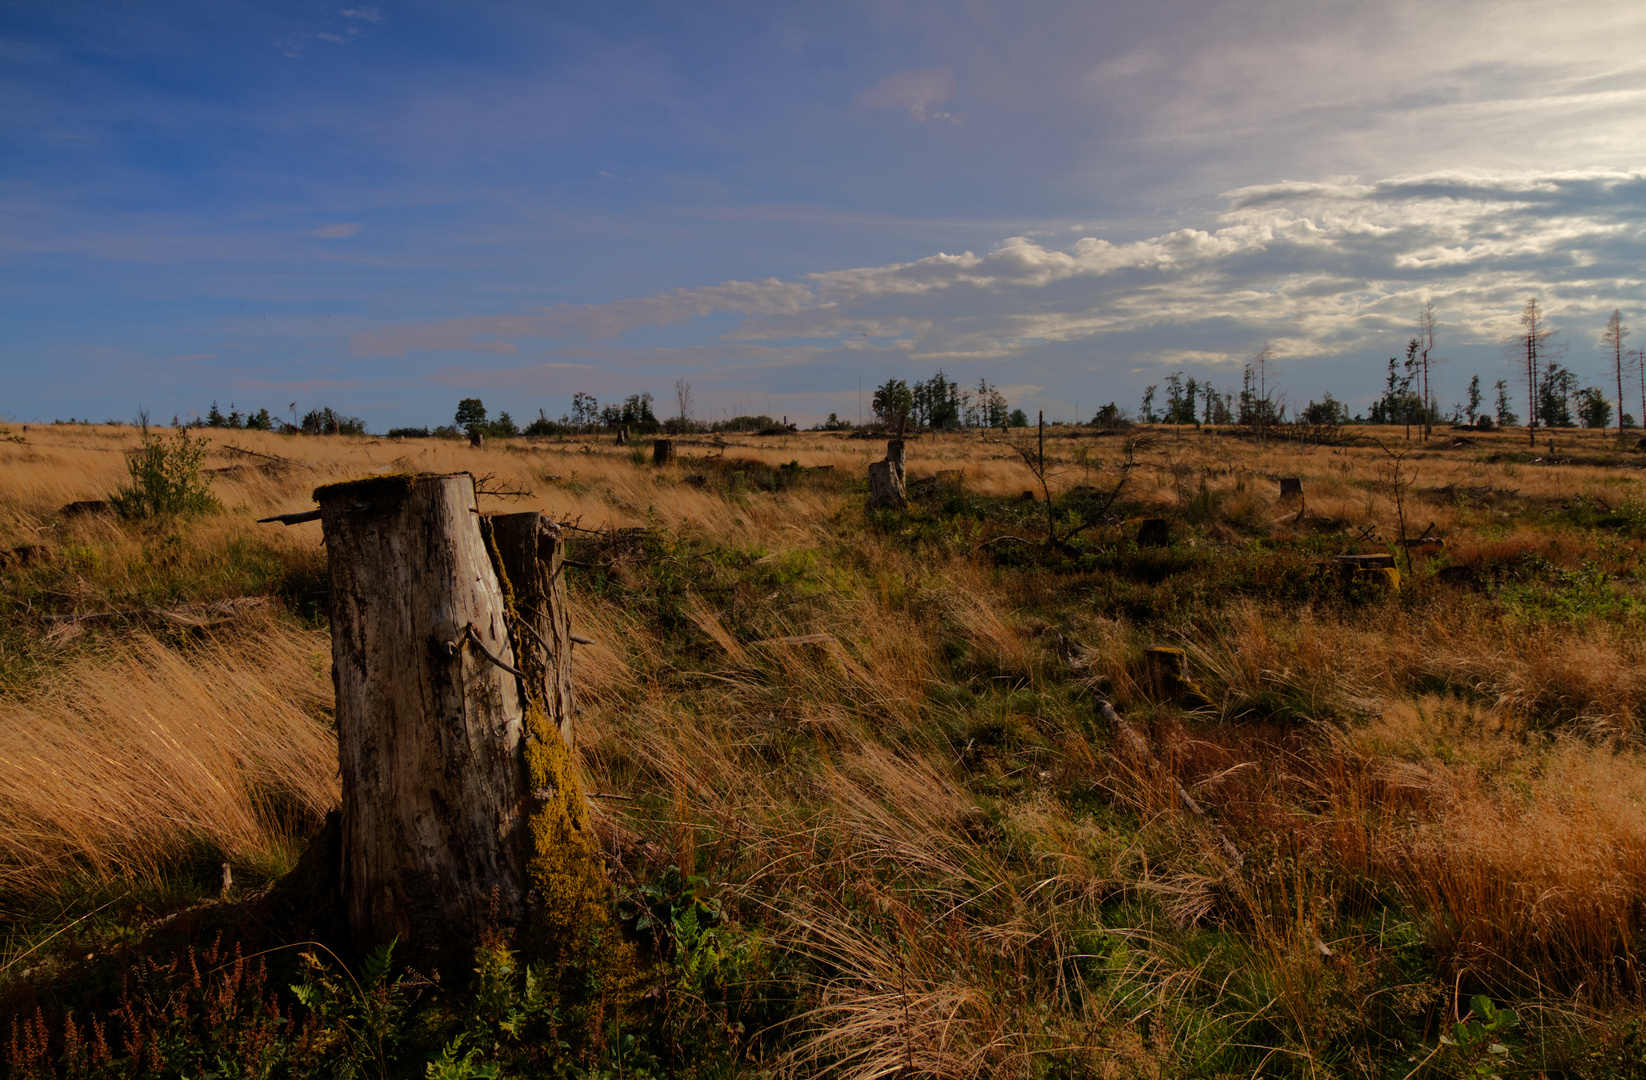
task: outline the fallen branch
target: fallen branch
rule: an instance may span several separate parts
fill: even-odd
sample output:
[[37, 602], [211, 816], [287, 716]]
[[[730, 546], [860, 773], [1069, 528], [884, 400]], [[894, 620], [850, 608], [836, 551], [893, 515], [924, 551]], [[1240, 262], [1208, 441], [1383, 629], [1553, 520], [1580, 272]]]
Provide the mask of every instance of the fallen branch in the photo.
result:
[[466, 634], [469, 640], [482, 654], [486, 659], [499, 668], [510, 674], [522, 679], [529, 678], [522, 671], [508, 664], [489, 650], [471, 623], [466, 629]]
[[254, 451], [239, 446], [235, 444], [226, 444], [221, 448], [228, 452], [259, 458], [288, 466], [296, 466], [306, 468], [313, 468], [303, 462], [291, 458]]
[[488, 483], [496, 480], [495, 474], [487, 473], [475, 479], [475, 492], [477, 496], [483, 495], [519, 499], [533, 496], [534, 492], [530, 489], [511, 489], [487, 487]]
[[257, 523], [280, 523], [287, 526], [318, 520], [322, 517], [319, 508], [309, 511], [277, 515], [262, 519], [258, 519]]

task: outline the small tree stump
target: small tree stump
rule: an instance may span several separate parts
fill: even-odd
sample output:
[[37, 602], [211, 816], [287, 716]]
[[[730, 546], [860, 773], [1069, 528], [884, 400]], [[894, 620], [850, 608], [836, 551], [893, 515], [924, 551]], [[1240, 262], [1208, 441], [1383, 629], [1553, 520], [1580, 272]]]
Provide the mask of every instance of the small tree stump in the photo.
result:
[[1280, 491], [1280, 502], [1286, 502], [1300, 500], [1304, 497], [1300, 477], [1283, 477], [1279, 479]]
[[627, 425], [619, 425], [617, 429], [615, 440], [615, 445], [626, 445], [629, 440]]
[[572, 745], [574, 704], [571, 670], [570, 620], [563, 570], [565, 544], [558, 524], [536, 511], [496, 515], [484, 519], [502, 570], [502, 583], [517, 625], [524, 632], [514, 635], [517, 667], [525, 675], [522, 686], [528, 704], [539, 707], [568, 748]]
[[484, 449], [484, 434], [478, 430], [471, 432], [469, 441], [472, 449]]
[[1153, 517], [1144, 519], [1139, 524], [1137, 542], [1139, 546], [1148, 547], [1170, 546], [1171, 529], [1169, 521], [1164, 518]]
[[888, 441], [887, 452], [885, 460], [893, 466], [902, 483], [906, 484], [906, 445], [902, 438]]
[[869, 506], [876, 508], [901, 510], [907, 507], [907, 496], [902, 472], [893, 462], [884, 460], [872, 463], [867, 467], [870, 484]]
[[655, 439], [653, 443], [653, 461], [655, 466], [663, 466], [674, 460], [675, 454], [673, 441], [666, 439]]
[[1208, 694], [1189, 677], [1186, 650], [1180, 647], [1154, 646], [1145, 649], [1146, 674], [1151, 693], [1157, 700], [1172, 701], [1198, 706], [1207, 706], [1213, 704]]
[[381, 476], [317, 489], [329, 567], [333, 669], [342, 789], [340, 890], [352, 946], [358, 953], [398, 939], [397, 959], [459, 975], [472, 964], [474, 942], [493, 924], [516, 924], [524, 917], [526, 841], [522, 694], [515, 676], [505, 600], [478, 523], [471, 475]]

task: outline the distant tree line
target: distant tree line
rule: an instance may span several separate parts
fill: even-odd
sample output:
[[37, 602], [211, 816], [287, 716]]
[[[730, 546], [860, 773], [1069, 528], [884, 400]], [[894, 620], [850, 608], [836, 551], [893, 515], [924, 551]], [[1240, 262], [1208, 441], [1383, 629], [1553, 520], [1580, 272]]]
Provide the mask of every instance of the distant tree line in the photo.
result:
[[[1520, 425], [1508, 379], [1497, 379], [1492, 410], [1485, 410], [1486, 398], [1479, 375], [1472, 376], [1465, 400], [1443, 408], [1433, 391], [1432, 370], [1444, 360], [1435, 354], [1437, 319], [1432, 303], [1419, 313], [1419, 334], [1408, 341], [1404, 357], [1388, 358], [1383, 392], [1364, 415], [1354, 415], [1328, 391], [1321, 401], [1290, 409], [1272, 377], [1273, 354], [1266, 344], [1243, 367], [1240, 391], [1220, 391], [1179, 371], [1166, 377], [1163, 407], [1157, 407], [1158, 384], [1145, 387], [1136, 420], [1145, 424], [1237, 425], [1257, 430], [1290, 422], [1311, 427], [1338, 426], [1350, 423], [1405, 426], [1408, 437], [1415, 431], [1425, 438], [1439, 422], [1483, 427]], [[1601, 341], [1615, 398], [1600, 386], [1585, 384], [1556, 358], [1565, 351], [1534, 298], [1521, 313], [1522, 332], [1503, 341], [1522, 376], [1530, 428], [1633, 428], [1637, 418], [1622, 408], [1625, 378], [1638, 379], [1642, 414], [1646, 416], [1646, 361], [1640, 349], [1626, 350], [1623, 344], [1630, 332], [1618, 310], [1612, 313]], [[1090, 424], [1109, 429], [1134, 422], [1126, 410], [1112, 402], [1098, 410]]]
[[[1425, 304], [1403, 356], [1388, 358], [1382, 392], [1364, 415], [1354, 414], [1329, 392], [1300, 406], [1290, 405], [1275, 379], [1273, 350], [1265, 343], [1242, 367], [1239, 388], [1221, 388], [1176, 370], [1159, 383], [1145, 387], [1136, 417], [1113, 401], [1099, 408], [1088, 423], [1104, 430], [1144, 424], [1240, 426], [1260, 434], [1287, 424], [1320, 430], [1352, 423], [1399, 426], [1426, 438], [1437, 423], [1516, 426], [1523, 422], [1508, 378], [1495, 381], [1490, 410], [1479, 374], [1471, 377], [1465, 400], [1444, 408], [1433, 392], [1433, 371], [1444, 360], [1436, 354], [1437, 315], [1433, 304]], [[1521, 331], [1503, 340], [1519, 376], [1528, 428], [1635, 428], [1638, 419], [1623, 406], [1625, 378], [1638, 383], [1642, 416], [1646, 416], [1646, 357], [1623, 346], [1630, 332], [1618, 310], [1611, 314], [1601, 341], [1612, 396], [1600, 385], [1587, 385], [1560, 360], [1566, 349], [1535, 298], [1520, 312]], [[691, 385], [677, 379], [671, 416], [660, 418], [655, 397], [646, 391], [603, 404], [586, 391], [573, 393], [569, 411], [552, 420], [543, 409], [523, 426], [505, 409], [492, 418], [480, 398], [462, 398], [450, 424], [436, 427], [396, 427], [387, 432], [390, 437], [533, 436], [584, 434], [626, 427], [632, 434], [683, 433], [775, 433], [797, 430], [786, 418], [746, 414], [705, 422], [694, 415]], [[1023, 409], [1011, 407], [1003, 392], [986, 379], [967, 385], [939, 370], [922, 382], [890, 377], [874, 390], [871, 404], [875, 422], [882, 427], [942, 430], [1023, 427], [1030, 421]], [[173, 426], [275, 431], [291, 434], [367, 434], [363, 420], [321, 407], [287, 421], [262, 408], [242, 413], [233, 402], [225, 414], [215, 401], [204, 418]], [[832, 412], [811, 430], [846, 431], [857, 426]]]
[[298, 420], [293, 411], [293, 420], [289, 422], [271, 414], [267, 408], [242, 414], [232, 402], [227, 414], [221, 411], [215, 399], [205, 417], [185, 422], [174, 416], [172, 423], [173, 428], [212, 428], [236, 430], [271, 431], [294, 434], [323, 435], [365, 435], [368, 428], [362, 419], [342, 414], [328, 407], [313, 409]]

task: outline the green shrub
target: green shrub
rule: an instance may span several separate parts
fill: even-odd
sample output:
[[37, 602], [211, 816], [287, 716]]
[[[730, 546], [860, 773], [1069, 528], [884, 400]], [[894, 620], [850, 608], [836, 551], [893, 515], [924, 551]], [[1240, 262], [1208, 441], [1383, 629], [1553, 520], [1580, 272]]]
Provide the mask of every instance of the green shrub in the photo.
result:
[[110, 501], [121, 516], [136, 519], [211, 511], [218, 508], [219, 503], [210, 493], [210, 480], [201, 476], [201, 465], [210, 445], [204, 438], [191, 438], [185, 429], [178, 428], [170, 441], [145, 429], [140, 447], [127, 452], [127, 463], [132, 482], [121, 487]]

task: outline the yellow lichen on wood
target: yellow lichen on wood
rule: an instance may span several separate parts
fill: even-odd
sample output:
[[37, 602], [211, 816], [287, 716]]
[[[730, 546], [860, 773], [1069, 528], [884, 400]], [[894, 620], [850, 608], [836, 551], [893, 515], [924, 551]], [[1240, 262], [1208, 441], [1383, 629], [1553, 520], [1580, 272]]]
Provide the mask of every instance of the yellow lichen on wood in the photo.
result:
[[530, 818], [529, 831], [532, 848], [528, 864], [528, 884], [531, 890], [530, 917], [523, 944], [524, 955], [562, 972], [577, 970], [586, 974], [591, 1006], [599, 1011], [628, 1008], [638, 997], [641, 973], [633, 948], [624, 938], [613, 915], [611, 889], [596, 848], [584, 789], [570, 752], [542, 708], [534, 703], [528, 710], [526, 760], [528, 787], [537, 805]]

